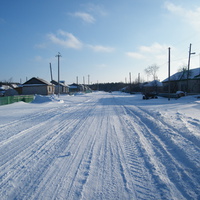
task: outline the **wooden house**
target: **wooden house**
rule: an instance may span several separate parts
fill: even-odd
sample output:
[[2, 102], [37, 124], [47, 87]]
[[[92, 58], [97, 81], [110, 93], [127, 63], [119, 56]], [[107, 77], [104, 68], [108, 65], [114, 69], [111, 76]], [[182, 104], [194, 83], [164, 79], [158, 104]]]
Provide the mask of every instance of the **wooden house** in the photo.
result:
[[[183, 70], [182, 72], [178, 72], [170, 76], [170, 83], [171, 93], [176, 93], [177, 91], [181, 91], [191, 93], [200, 93], [200, 69], [198, 68], [194, 68], [196, 69], [190, 69], [188, 75], [188, 70]], [[164, 91], [167, 91], [168, 89], [169, 84], [169, 80], [168, 78], [162, 81], [164, 89]]]
[[40, 95], [49, 95], [54, 94], [54, 85], [40, 78], [32, 77], [34, 78], [32, 78], [24, 83], [22, 88], [22, 94], [25, 95], [37, 94]]
[[155, 93], [157, 94], [163, 91], [163, 84], [157, 80], [156, 80], [149, 82], [145, 83], [144, 82], [142, 87], [143, 89], [143, 93]]
[[69, 93], [69, 86], [65, 85], [65, 82], [64, 81], [60, 81], [59, 85], [58, 82], [54, 80], [52, 80], [51, 82], [54, 86], [55, 84], [55, 94], [59, 94], [58, 93], [60, 89], [60, 94], [65, 94]]

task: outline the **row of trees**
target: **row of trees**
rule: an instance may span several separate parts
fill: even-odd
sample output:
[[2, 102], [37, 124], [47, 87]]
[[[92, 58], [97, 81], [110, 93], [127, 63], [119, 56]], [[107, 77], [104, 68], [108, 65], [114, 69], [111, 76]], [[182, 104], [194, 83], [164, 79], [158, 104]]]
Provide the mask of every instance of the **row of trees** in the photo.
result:
[[[117, 82], [115, 83], [98, 83], [90, 85], [90, 88], [93, 90], [108, 91], [106, 92], [113, 91], [117, 91], [121, 90], [126, 89], [126, 91], [131, 92], [141, 92], [141, 81], [137, 80], [134, 83], [134, 81], [130, 83]], [[159, 65], [158, 67], [155, 63], [154, 65], [150, 66], [145, 69], [145, 74], [146, 72], [147, 76], [152, 76], [153, 80], [158, 80], [157, 73], [159, 69]]]

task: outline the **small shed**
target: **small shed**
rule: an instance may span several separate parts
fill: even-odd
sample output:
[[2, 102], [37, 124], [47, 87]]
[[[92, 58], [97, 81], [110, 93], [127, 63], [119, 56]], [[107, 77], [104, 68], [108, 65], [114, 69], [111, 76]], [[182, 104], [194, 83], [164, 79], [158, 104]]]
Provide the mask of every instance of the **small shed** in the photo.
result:
[[157, 80], [153, 80], [152, 82], [144, 83], [143, 86], [144, 93], [146, 93], [153, 92], [157, 94], [158, 93], [162, 92], [163, 88], [163, 84]]
[[87, 86], [82, 84], [78, 84], [74, 83], [70, 85], [69, 86], [69, 93], [84, 92], [88, 92], [86, 93], [93, 91]]
[[32, 77], [34, 78], [32, 78], [25, 82], [22, 86], [23, 86], [22, 89], [22, 94], [25, 95], [39, 94], [40, 95], [50, 95], [54, 93], [54, 85], [53, 85], [50, 83], [40, 78]]
[[74, 84], [69, 85], [69, 92], [71, 93], [80, 92], [80, 88], [78, 84], [72, 83]]

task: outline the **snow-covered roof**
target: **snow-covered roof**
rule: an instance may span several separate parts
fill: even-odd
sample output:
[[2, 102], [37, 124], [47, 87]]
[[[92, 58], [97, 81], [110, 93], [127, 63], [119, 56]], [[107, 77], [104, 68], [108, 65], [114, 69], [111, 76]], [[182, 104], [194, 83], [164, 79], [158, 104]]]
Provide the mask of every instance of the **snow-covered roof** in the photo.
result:
[[[176, 73], [171, 76], [170, 75], [170, 80], [173, 81], [179, 80], [183, 80], [187, 79], [187, 70], [184, 70], [186, 71], [178, 72]], [[190, 69], [189, 72], [189, 77], [188, 77], [189, 79], [200, 78], [200, 68], [196, 68], [194, 69]], [[161, 82], [167, 82], [168, 80], [168, 78], [166, 78], [166, 79]]]
[[2, 85], [0, 88], [0, 89], [5, 90], [12, 88], [8, 85]]
[[26, 86], [30, 84], [32, 85], [35, 84], [42, 84], [45, 85], [43, 84], [48, 85], [52, 85], [50, 83], [43, 79], [36, 77], [38, 78], [34, 77], [30, 79], [23, 84], [23, 86], [26, 85]]
[[148, 83], [143, 86], [146, 87], [155, 87], [156, 86], [161, 87], [164, 85], [162, 83], [157, 80], [155, 80], [153, 81]]
[[27, 87], [38, 86], [43, 86], [47, 84], [24, 84], [23, 87]]
[[9, 84], [13, 87], [11, 88], [15, 88], [20, 87], [16, 84]]
[[64, 85], [66, 84], [62, 81], [60, 81], [60, 84], [58, 84], [58, 81], [52, 80], [51, 83], [55, 85], [59, 85], [63, 86], [64, 87], [68, 87], [68, 85]]

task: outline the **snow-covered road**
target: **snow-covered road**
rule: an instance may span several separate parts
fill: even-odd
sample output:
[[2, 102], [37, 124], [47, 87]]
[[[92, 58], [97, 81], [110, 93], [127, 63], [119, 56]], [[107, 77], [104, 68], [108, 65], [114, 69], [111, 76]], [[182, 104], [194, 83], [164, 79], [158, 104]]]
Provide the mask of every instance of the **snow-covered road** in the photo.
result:
[[43, 103], [38, 102], [27, 104], [22, 102], [0, 107], [0, 200], [25, 199], [46, 199], [69, 199], [100, 200], [157, 199], [200, 199], [200, 100], [193, 97], [186, 97], [182, 99], [167, 101], [167, 99], [142, 100], [141, 95], [130, 95], [119, 93], [109, 93], [100, 92], [83, 95], [73, 96], [61, 96], [62, 102], [54, 101]]

